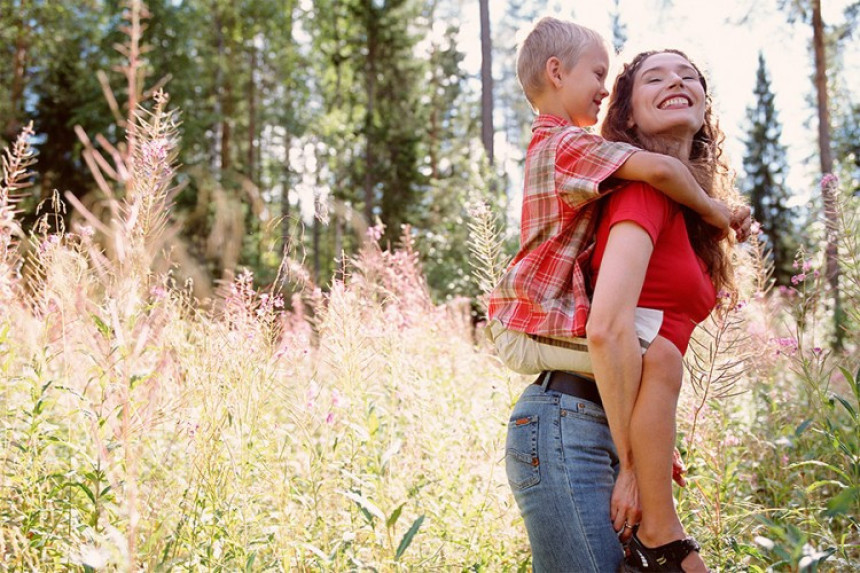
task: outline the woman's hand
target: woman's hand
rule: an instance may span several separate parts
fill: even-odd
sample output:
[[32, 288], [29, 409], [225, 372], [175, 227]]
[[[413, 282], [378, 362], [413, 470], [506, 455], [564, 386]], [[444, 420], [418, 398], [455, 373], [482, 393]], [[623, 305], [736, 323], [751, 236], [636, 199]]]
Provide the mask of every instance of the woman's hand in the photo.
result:
[[611, 498], [610, 515], [615, 531], [619, 533], [619, 537], [622, 542], [628, 541], [633, 532], [633, 527], [639, 523], [642, 515], [637, 482], [632, 468], [621, 468], [614, 486]]
[[749, 239], [751, 230], [751, 210], [749, 206], [741, 205], [733, 208], [731, 216], [731, 227], [735, 232], [737, 241], [740, 243], [744, 242]]

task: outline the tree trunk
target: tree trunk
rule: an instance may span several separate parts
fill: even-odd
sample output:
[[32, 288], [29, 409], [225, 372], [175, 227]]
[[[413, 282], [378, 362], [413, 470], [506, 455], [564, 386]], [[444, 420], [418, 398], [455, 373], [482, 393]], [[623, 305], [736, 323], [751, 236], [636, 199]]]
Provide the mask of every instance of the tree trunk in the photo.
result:
[[320, 238], [322, 221], [321, 223], [320, 212], [321, 207], [319, 198], [316, 194], [314, 197], [314, 212], [312, 232], [313, 256], [313, 277], [315, 286], [320, 284], [321, 268]]
[[232, 86], [229, 80], [224, 82], [221, 91], [221, 98], [222, 118], [221, 116], [220, 166], [223, 180], [223, 175], [232, 168], [230, 150], [232, 135], [231, 131], [230, 118], [233, 111], [231, 102], [232, 94]]
[[[831, 148], [830, 123], [827, 80], [826, 73], [827, 69], [826, 58], [825, 33], [822, 17], [820, 0], [812, 0], [813, 45], [815, 68], [815, 86], [817, 96], [820, 168], [823, 176], [833, 172], [833, 160]], [[837, 347], [841, 347], [842, 335], [842, 321], [839, 292], [839, 274], [837, 238], [838, 230], [838, 220], [836, 202], [836, 187], [831, 185], [821, 185], [825, 220], [826, 238], [826, 277], [830, 287], [834, 302], [834, 315], [836, 331]]]
[[493, 118], [493, 89], [492, 66], [492, 45], [490, 29], [489, 6], [489, 0], [480, 0], [480, 16], [482, 59], [481, 75], [482, 87], [482, 126], [481, 131], [483, 144], [485, 148], [489, 162], [492, 166], [494, 160], [493, 139], [494, 135]]
[[[833, 169], [833, 161], [831, 147], [830, 123], [826, 69], [826, 51], [820, 0], [813, 0], [812, 7], [813, 43], [815, 67], [815, 85], [817, 97], [819, 148], [820, 166], [822, 175], [831, 173]], [[836, 250], [835, 237], [831, 236], [831, 232], [836, 230], [836, 221], [835, 198], [833, 194], [823, 189], [823, 199], [828, 232], [827, 251], [827, 277], [833, 290], [838, 288], [838, 267], [836, 257]]]
[[[291, 178], [289, 158], [289, 152], [291, 141], [289, 134], [285, 136], [286, 157], [282, 172], [282, 187], [283, 191], [281, 203], [281, 252], [285, 253], [290, 237], [291, 223], [290, 219], [291, 215], [291, 207], [289, 199], [289, 193], [291, 186]], [[298, 209], [297, 213], [302, 213]]]
[[232, 97], [232, 83], [225, 71], [229, 66], [229, 57], [223, 32], [223, 28], [226, 24], [216, 3], [215, 8], [214, 26], [216, 30], [218, 65], [216, 76], [216, 116], [218, 120], [217, 136], [219, 157], [218, 174], [219, 181], [224, 182], [224, 174], [232, 167], [230, 157], [230, 149], [231, 135], [230, 120], [233, 112]]
[[[290, 132], [289, 123], [284, 121], [284, 147], [285, 151], [282, 178], [283, 193], [281, 203], [281, 228], [282, 240], [281, 247], [284, 254], [290, 240], [291, 224], [291, 207], [289, 199], [289, 193], [291, 186], [291, 175], [290, 152], [292, 140]], [[291, 0], [286, 0], [283, 11], [286, 15], [286, 21], [283, 33], [287, 41], [287, 45], [292, 46], [295, 2]], [[318, 273], [318, 230], [316, 216], [314, 222], [314, 234], [315, 280]], [[292, 59], [292, 47], [282, 73], [284, 78], [290, 78], [295, 71]], [[293, 103], [291, 95], [283, 104], [285, 110], [292, 110]], [[298, 219], [301, 220], [301, 209], [297, 207]], [[288, 95], [290, 91], [288, 88], [284, 90]], [[258, 164], [262, 165], [261, 158]], [[314, 200], [314, 207], [316, 210], [316, 204]]]
[[375, 105], [377, 52], [378, 48], [377, 27], [375, 9], [372, 2], [367, 1], [365, 8], [367, 23], [366, 97], [367, 101], [365, 128], [366, 147], [365, 154], [364, 197], [365, 201], [364, 214], [368, 226], [373, 225], [374, 190], [374, 182], [373, 171], [375, 167], [373, 132]]
[[250, 66], [248, 85], [249, 118], [248, 122], [247, 145], [247, 167], [246, 171], [249, 179], [255, 186], [260, 184], [255, 177], [255, 163], [256, 155], [255, 151], [256, 129], [256, 89], [255, 78], [257, 66], [257, 49], [255, 43], [257, 38], [252, 38]]
[[17, 12], [19, 16], [15, 46], [12, 62], [13, 77], [10, 93], [10, 116], [5, 127], [5, 139], [10, 142], [14, 141], [21, 127], [19, 112], [23, 102], [27, 56], [29, 44], [29, 35], [30, 29], [27, 18], [24, 14], [27, 6], [27, 0], [22, 0]]

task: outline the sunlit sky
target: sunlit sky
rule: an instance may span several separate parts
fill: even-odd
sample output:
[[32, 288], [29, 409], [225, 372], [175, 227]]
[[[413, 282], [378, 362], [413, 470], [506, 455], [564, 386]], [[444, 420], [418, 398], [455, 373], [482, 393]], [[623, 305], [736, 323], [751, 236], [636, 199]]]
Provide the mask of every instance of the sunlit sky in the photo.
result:
[[[771, 78], [771, 85], [783, 130], [782, 143], [787, 146], [790, 169], [788, 184], [795, 196], [794, 203], [804, 203], [816, 186], [818, 162], [815, 147], [817, 140], [817, 120], [811, 103], [815, 101], [812, 82], [811, 26], [800, 22], [788, 24], [785, 12], [778, 9], [776, 0], [620, 0], [621, 19], [626, 26], [628, 42], [624, 53], [614, 59], [613, 64], [621, 64], [641, 50], [671, 47], [683, 50], [698, 64], [708, 78], [722, 126], [728, 137], [727, 148], [734, 166], [741, 174], [746, 108], [753, 104], [758, 51], [762, 50]], [[610, 11], [613, 3], [609, 0], [569, 0], [565, 2], [550, 1], [546, 14], [572, 19], [596, 30], [611, 40]], [[480, 69], [478, 2], [463, 0], [461, 33], [464, 46], [473, 45], [464, 64], [468, 71], [477, 75]], [[843, 54], [846, 65], [840, 80], [846, 82], [852, 94], [860, 94], [860, 51], [855, 40], [850, 53]], [[841, 23], [848, 0], [822, 0], [823, 18], [826, 24]], [[500, 17], [504, 17], [506, 1], [491, 0], [491, 17], [497, 30]], [[500, 154], [505, 155], [505, 146], [502, 140]]]

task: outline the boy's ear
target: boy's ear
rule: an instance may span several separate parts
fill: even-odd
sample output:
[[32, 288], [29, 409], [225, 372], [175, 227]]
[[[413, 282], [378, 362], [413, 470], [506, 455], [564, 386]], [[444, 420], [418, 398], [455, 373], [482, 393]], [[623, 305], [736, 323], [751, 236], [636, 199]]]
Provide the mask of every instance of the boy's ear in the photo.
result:
[[545, 73], [550, 84], [557, 88], [561, 86], [563, 67], [561, 62], [558, 57], [552, 56], [547, 61], [545, 67]]

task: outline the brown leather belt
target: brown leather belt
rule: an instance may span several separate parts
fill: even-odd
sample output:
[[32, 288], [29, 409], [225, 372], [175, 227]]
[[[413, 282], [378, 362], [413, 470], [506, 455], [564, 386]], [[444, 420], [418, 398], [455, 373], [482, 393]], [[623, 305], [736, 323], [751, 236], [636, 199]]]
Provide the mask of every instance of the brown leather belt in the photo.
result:
[[595, 382], [585, 377], [566, 371], [543, 371], [533, 383], [539, 386], [543, 386], [546, 376], [549, 376], [549, 380], [546, 386], [546, 390], [554, 390], [569, 395], [587, 400], [594, 403], [602, 408], [602, 402]]

